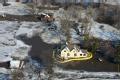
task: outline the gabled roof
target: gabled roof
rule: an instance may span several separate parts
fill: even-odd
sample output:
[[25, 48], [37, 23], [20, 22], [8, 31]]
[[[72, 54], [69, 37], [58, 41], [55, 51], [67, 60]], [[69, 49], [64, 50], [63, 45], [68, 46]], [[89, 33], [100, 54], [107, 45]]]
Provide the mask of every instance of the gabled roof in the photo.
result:
[[88, 51], [83, 49], [81, 49], [81, 52], [84, 53], [88, 53]]

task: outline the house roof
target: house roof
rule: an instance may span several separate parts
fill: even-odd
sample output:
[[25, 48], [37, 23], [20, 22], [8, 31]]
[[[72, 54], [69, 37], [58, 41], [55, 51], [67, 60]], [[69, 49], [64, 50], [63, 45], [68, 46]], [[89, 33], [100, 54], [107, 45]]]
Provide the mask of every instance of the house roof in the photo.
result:
[[83, 49], [81, 49], [81, 52], [84, 53], [88, 53], [88, 51]]

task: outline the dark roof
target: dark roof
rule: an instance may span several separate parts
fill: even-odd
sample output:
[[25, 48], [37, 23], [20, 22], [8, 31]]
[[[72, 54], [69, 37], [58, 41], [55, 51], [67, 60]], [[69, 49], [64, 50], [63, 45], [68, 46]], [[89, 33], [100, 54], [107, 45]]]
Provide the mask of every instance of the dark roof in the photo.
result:
[[84, 53], [88, 53], [88, 51], [86, 50], [82, 49], [80, 50]]

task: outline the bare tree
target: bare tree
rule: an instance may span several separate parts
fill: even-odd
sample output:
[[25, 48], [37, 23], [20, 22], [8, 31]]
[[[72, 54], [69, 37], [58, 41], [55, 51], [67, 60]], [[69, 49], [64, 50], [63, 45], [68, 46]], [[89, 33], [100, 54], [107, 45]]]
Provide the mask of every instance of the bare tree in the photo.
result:
[[60, 18], [62, 29], [65, 33], [66, 35], [68, 46], [70, 48], [74, 47], [71, 45], [71, 41], [70, 28], [73, 26], [74, 22], [73, 17], [72, 13], [73, 15], [72, 11], [71, 13], [72, 9], [66, 9], [68, 10], [64, 10], [63, 13], [62, 17]]
[[24, 80], [24, 75], [23, 70], [19, 69], [14, 69], [16, 70], [11, 71], [12, 80]]
[[83, 32], [85, 33], [82, 34], [87, 35], [89, 34], [89, 28], [88, 30], [89, 22], [89, 18], [86, 16], [83, 20], [82, 18], [82, 23], [81, 27], [83, 28]]

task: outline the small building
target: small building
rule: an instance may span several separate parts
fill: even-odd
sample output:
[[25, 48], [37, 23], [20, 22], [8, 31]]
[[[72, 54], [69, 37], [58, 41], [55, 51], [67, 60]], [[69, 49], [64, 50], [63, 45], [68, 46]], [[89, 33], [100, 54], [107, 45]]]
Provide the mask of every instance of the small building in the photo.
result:
[[79, 57], [84, 58], [88, 56], [88, 52], [85, 50], [73, 48], [71, 51], [68, 47], [65, 47], [61, 52], [61, 58], [66, 59], [77, 58], [81, 58]]

